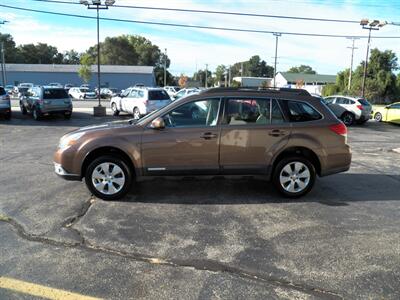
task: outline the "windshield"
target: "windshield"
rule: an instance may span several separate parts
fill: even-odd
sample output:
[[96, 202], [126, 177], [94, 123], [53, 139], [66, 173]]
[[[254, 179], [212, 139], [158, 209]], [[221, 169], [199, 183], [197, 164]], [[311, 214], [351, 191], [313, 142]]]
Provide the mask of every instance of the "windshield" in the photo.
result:
[[62, 99], [69, 98], [68, 93], [63, 89], [47, 89], [43, 91], [45, 92], [44, 93], [43, 98], [46, 99]]
[[366, 106], [370, 106], [370, 104], [367, 100], [363, 99], [358, 99], [358, 101], [361, 105]]

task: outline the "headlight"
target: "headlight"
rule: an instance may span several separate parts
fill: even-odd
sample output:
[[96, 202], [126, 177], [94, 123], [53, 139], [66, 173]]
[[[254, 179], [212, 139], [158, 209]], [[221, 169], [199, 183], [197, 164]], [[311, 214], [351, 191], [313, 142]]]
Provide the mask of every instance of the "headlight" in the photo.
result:
[[61, 139], [59, 143], [58, 148], [62, 150], [66, 149], [71, 146], [75, 144], [84, 134], [84, 132], [78, 132], [80, 133], [75, 133], [62, 138]]

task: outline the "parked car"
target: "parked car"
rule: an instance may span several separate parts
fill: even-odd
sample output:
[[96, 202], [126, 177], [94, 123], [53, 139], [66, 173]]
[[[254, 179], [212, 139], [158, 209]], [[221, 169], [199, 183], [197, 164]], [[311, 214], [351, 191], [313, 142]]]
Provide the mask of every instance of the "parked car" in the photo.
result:
[[28, 90], [27, 95], [21, 98], [20, 103], [20, 107], [22, 114], [32, 113], [35, 120], [38, 120], [45, 116], [52, 114], [63, 114], [66, 119], [70, 119], [71, 117], [73, 108], [71, 100], [64, 88], [53, 87], [49, 86], [34, 86]]
[[23, 87], [25, 86], [20, 87], [20, 85], [17, 89], [17, 97], [20, 99], [25, 96], [26, 96], [27, 93], [30, 88], [28, 87]]
[[69, 91], [69, 89], [75, 86], [75, 85], [68, 83], [64, 85], [64, 89], [68, 91]]
[[5, 119], [10, 119], [11, 117], [11, 106], [10, 97], [4, 88], [0, 86], [0, 115], [3, 115]]
[[113, 97], [117, 96], [119, 94], [119, 90], [115, 88], [102, 88], [100, 91], [100, 95], [102, 99], [111, 99]]
[[82, 100], [87, 99], [97, 99], [97, 96], [95, 92], [89, 90], [91, 89], [84, 87], [74, 87], [69, 89], [68, 94], [71, 98], [76, 99]]
[[346, 110], [338, 117], [344, 122], [346, 126], [350, 126], [355, 123], [359, 124], [363, 124], [368, 121], [371, 117], [372, 106], [370, 104], [366, 99], [339, 95], [337, 96], [331, 96], [323, 98], [325, 102], [333, 111], [335, 106], [335, 105], [339, 105]]
[[46, 86], [54, 87], [63, 88], [63, 85], [59, 83], [55, 82], [51, 83], [50, 83]]
[[25, 87], [30, 88], [34, 86], [34, 84], [32, 83], [21, 83], [17, 86], [20, 87], [24, 87], [27, 88]]
[[171, 100], [169, 96], [165, 90], [161, 88], [139, 88], [133, 87], [127, 89], [119, 96], [113, 97], [110, 102], [110, 106], [115, 116], [119, 115], [120, 112], [125, 112], [133, 114], [134, 119], [138, 119], [147, 114], [155, 110], [160, 109], [169, 104]]
[[182, 89], [178, 92], [172, 97], [173, 100], [177, 100], [187, 96], [193, 94], [199, 93], [201, 91], [197, 88], [185, 88], [183, 89]]
[[6, 92], [8, 95], [12, 95], [14, 88], [14, 86], [12, 85], [6, 85], [4, 88]]
[[181, 88], [177, 86], [165, 86], [164, 88], [167, 92], [171, 98], [179, 91], [181, 90]]
[[[95, 196], [107, 200], [119, 199], [130, 190], [132, 181], [154, 176], [215, 175], [264, 175], [267, 180], [272, 180], [279, 192], [288, 197], [299, 197], [308, 193], [313, 187], [316, 175], [324, 176], [349, 170], [351, 162], [351, 152], [347, 140], [347, 128], [327, 107], [304, 90], [278, 91], [221, 88], [208, 90], [171, 103], [165, 107], [137, 121], [121, 121], [81, 128], [62, 137], [54, 157], [55, 172], [62, 177], [71, 180], [80, 180], [84, 178], [88, 188]], [[195, 118], [181, 113], [196, 105], [205, 111]]]
[[374, 109], [373, 116], [376, 121], [381, 122], [381, 121], [388, 122], [396, 123], [400, 124], [400, 102], [398, 102], [382, 107], [374, 107]]
[[88, 84], [83, 84], [79, 87], [84, 88], [90, 89], [90, 85]]

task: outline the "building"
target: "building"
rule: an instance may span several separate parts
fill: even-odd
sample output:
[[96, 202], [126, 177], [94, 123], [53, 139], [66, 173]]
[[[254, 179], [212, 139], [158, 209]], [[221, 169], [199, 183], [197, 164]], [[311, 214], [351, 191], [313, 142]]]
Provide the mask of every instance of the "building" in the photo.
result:
[[[54, 82], [64, 84], [72, 84], [75, 86], [79, 86], [85, 82], [79, 77], [78, 72], [80, 65], [68, 65], [34, 64], [6, 64], [6, 72], [7, 84], [17, 85], [24, 82], [31, 83], [38, 85], [43, 85]], [[101, 65], [101, 86], [111, 87], [119, 89], [123, 89], [136, 84], [143, 84], [152, 87], [156, 85], [154, 73], [154, 68], [151, 66], [132, 66], [110, 65]], [[97, 66], [93, 65], [91, 68], [92, 72], [92, 77], [89, 83], [92, 88], [97, 87]]]
[[278, 72], [275, 77], [277, 87], [300, 88], [307, 90], [308, 92], [321, 95], [322, 89], [324, 85], [336, 83], [336, 75], [311, 74], [299, 73]]
[[232, 80], [236, 82], [240, 83], [240, 86], [245, 87], [255, 87], [266, 86], [272, 86], [272, 78], [262, 77], [233, 77]]

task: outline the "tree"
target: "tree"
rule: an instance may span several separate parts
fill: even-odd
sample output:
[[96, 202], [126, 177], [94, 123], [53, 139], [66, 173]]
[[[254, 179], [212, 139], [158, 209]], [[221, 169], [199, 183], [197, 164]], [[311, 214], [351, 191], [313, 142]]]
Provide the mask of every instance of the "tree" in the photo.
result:
[[296, 73], [313, 74], [317, 74], [317, 72], [312, 69], [313, 68], [307, 65], [301, 65], [297, 67], [292, 67], [286, 72], [291, 73]]
[[79, 64], [80, 62], [80, 54], [76, 51], [72, 49], [73, 50], [65, 51], [63, 54], [63, 64]]
[[43, 43], [39, 43], [37, 44], [29, 44], [21, 45], [16, 48], [16, 62], [19, 63], [42, 64], [57, 64], [62, 63], [63, 56], [58, 51], [56, 47]]
[[[261, 60], [260, 56], [256, 55], [253, 55], [248, 61], [240, 62], [235, 63], [232, 67], [231, 70], [232, 77], [240, 76], [249, 77], [273, 77], [274, 71], [274, 70], [272, 66], [268, 66], [266, 62], [263, 60]], [[243, 65], [243, 69], [242, 71], [242, 67]]]
[[[201, 70], [201, 69], [194, 73], [192, 79], [200, 82], [201, 86], [205, 87], [206, 74], [206, 70]], [[212, 72], [208, 70], [207, 71], [207, 85], [208, 87], [213, 86], [214, 80], [212, 77]]]
[[93, 58], [88, 54], [83, 54], [80, 59], [81, 66], [80, 67], [78, 71], [78, 74], [82, 79], [85, 83], [88, 83], [90, 80], [92, 76], [91, 67], [95, 62]]
[[217, 83], [218, 81], [220, 85], [225, 82], [226, 77], [227, 69], [225, 65], [218, 65], [215, 71], [215, 80]]
[[9, 63], [15, 63], [16, 61], [16, 44], [13, 39], [13, 37], [9, 34], [1, 34], [0, 32], [0, 43], [4, 43], [5, 59], [6, 62]]
[[[373, 102], [380, 103], [395, 100], [396, 96], [398, 96], [397, 91], [396, 76], [394, 73], [398, 68], [397, 57], [395, 53], [390, 50], [381, 51], [376, 48], [371, 50], [371, 54], [369, 59], [365, 84], [365, 97]], [[361, 95], [363, 75], [364, 71], [364, 62], [362, 62], [356, 69], [354, 73], [352, 86], [350, 91], [354, 95]]]
[[178, 83], [181, 88], [184, 88], [186, 86], [188, 79], [188, 77], [182, 74], [179, 79]]

